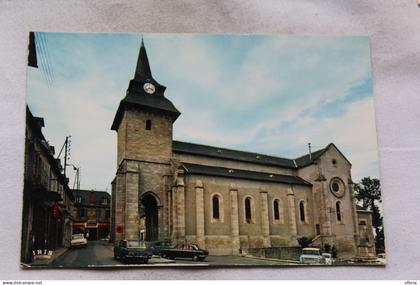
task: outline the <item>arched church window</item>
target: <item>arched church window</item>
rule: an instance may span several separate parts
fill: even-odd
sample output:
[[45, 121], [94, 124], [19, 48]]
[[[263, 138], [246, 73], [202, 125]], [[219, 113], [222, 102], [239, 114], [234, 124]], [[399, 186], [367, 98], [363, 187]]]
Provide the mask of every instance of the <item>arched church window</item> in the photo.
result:
[[342, 218], [341, 211], [341, 205], [340, 201], [337, 201], [336, 204], [336, 211], [337, 221], [341, 222]]
[[246, 223], [250, 224], [252, 219], [251, 208], [251, 198], [249, 197], [248, 196], [245, 200], [245, 219]]
[[146, 130], [151, 130], [152, 124], [151, 120], [146, 120]]
[[299, 205], [300, 219], [303, 223], [305, 220], [305, 208], [304, 201], [300, 201]]
[[211, 210], [209, 214], [210, 222], [213, 223], [224, 223], [224, 211], [223, 206], [224, 208], [223, 199], [223, 195], [220, 193], [213, 193], [210, 198], [211, 204]]
[[274, 214], [274, 219], [276, 220], [280, 220], [280, 213], [279, 202], [278, 200], [274, 200], [273, 206]]
[[213, 208], [213, 218], [215, 219], [219, 219], [220, 217], [219, 199], [219, 198], [216, 194], [215, 197], [214, 195], [212, 200]]

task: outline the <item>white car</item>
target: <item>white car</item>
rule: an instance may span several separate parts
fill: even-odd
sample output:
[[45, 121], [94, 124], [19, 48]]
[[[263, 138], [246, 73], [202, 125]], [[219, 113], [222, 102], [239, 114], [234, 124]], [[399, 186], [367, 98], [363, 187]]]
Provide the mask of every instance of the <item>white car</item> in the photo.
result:
[[87, 245], [87, 239], [85, 238], [83, 233], [79, 234], [73, 234], [72, 236], [71, 243], [71, 247], [86, 247]]
[[322, 255], [325, 259], [325, 264], [327, 265], [331, 265], [335, 262], [334, 261], [331, 254], [329, 253], [322, 253]]
[[300, 263], [305, 264], [325, 264], [325, 258], [321, 253], [320, 249], [316, 248], [303, 248], [302, 250], [302, 254], [301, 254], [299, 259]]

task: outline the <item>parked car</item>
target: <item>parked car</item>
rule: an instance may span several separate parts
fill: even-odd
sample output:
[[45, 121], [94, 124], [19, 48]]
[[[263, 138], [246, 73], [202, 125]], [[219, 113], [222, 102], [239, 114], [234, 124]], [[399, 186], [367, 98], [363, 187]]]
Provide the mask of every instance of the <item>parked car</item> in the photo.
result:
[[177, 246], [165, 249], [161, 249], [160, 251], [160, 255], [165, 258], [173, 259], [178, 258], [190, 258], [194, 260], [195, 261], [202, 261], [207, 257], [209, 252], [206, 250], [201, 249], [195, 244], [178, 244]]
[[87, 239], [85, 238], [83, 233], [79, 233], [77, 234], [73, 234], [71, 240], [71, 246], [72, 248], [79, 247], [87, 247]]
[[154, 255], [158, 255], [160, 254], [160, 250], [167, 249], [168, 249], [172, 248], [171, 243], [169, 240], [164, 240], [162, 241], [153, 241], [149, 243], [149, 246], [152, 251], [152, 252]]
[[146, 264], [152, 256], [152, 252], [145, 241], [131, 240], [121, 240], [114, 245], [114, 259], [120, 260], [124, 263], [134, 261], [139, 261], [142, 263]]
[[328, 253], [322, 253], [322, 257], [323, 256], [325, 260], [325, 264], [327, 265], [331, 265], [334, 264], [334, 259], [332, 258], [332, 254]]
[[302, 253], [300, 256], [300, 263], [305, 264], [325, 264], [325, 257], [321, 254], [321, 250], [317, 248], [304, 248], [302, 249]]

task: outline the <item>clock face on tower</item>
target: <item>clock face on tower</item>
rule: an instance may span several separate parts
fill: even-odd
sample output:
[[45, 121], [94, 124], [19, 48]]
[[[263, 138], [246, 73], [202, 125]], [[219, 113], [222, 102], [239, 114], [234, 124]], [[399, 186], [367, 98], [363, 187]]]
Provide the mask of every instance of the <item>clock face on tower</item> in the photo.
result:
[[149, 83], [145, 83], [143, 87], [145, 92], [149, 94], [151, 94], [155, 93], [155, 86], [153, 84]]

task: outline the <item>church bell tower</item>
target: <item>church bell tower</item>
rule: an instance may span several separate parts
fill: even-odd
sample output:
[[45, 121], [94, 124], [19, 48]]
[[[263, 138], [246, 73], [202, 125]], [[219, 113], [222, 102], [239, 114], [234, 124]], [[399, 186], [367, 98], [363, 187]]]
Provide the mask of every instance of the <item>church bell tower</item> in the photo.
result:
[[172, 127], [174, 122], [180, 114], [173, 104], [164, 95], [166, 87], [160, 84], [153, 78], [144, 43], [142, 39], [134, 77], [130, 82], [125, 96], [121, 101], [117, 110], [111, 129], [117, 132], [117, 174], [112, 184], [112, 204], [111, 229], [114, 240], [124, 239], [137, 240], [143, 238], [147, 240], [155, 240], [169, 237], [166, 196], [166, 191], [169, 183], [167, 178], [171, 175], [172, 139]]

